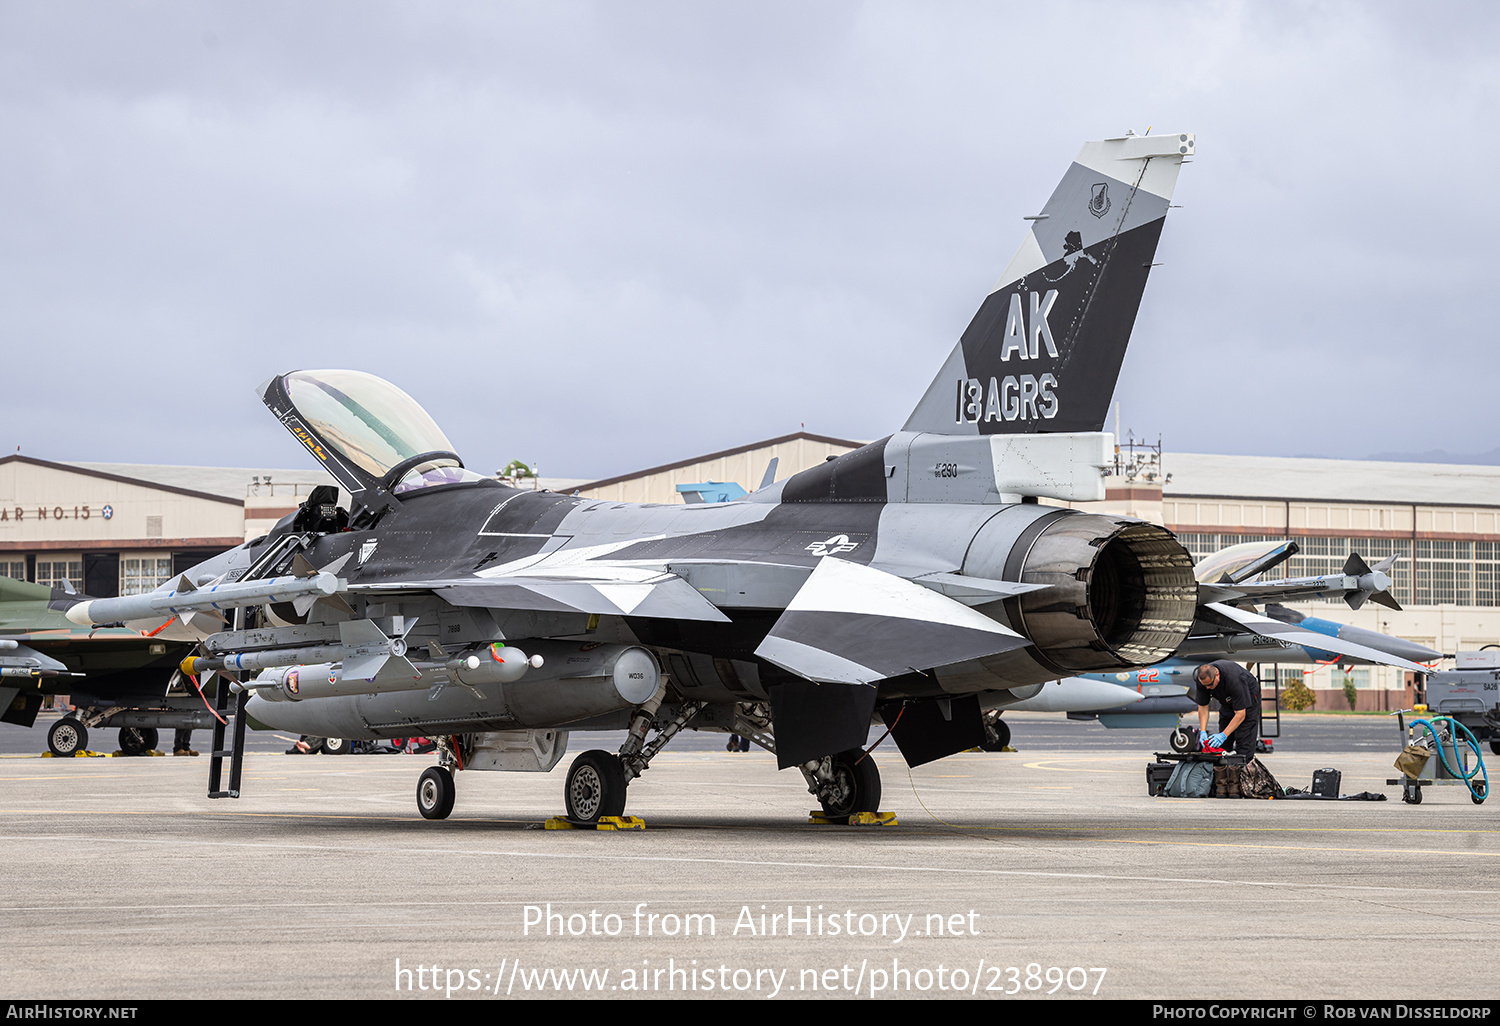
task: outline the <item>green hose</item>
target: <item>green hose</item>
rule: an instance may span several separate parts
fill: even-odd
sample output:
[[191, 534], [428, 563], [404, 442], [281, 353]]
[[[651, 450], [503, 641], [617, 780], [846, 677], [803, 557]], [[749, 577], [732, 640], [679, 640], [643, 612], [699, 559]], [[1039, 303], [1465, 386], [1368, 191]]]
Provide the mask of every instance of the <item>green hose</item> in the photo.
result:
[[[1414, 727], [1421, 724], [1428, 731], [1444, 767], [1450, 776], [1464, 781], [1470, 792], [1472, 800], [1477, 803], [1483, 803], [1488, 791], [1488, 779], [1478, 741], [1462, 723], [1451, 717], [1441, 716], [1430, 719], [1416, 719], [1410, 724]], [[1435, 724], [1447, 724], [1449, 728], [1449, 743], [1454, 749], [1454, 758], [1457, 758], [1458, 732], [1462, 732], [1463, 741], [1472, 749], [1475, 756], [1475, 766], [1466, 772], [1453, 765], [1449, 757], [1448, 747], [1438, 733]], [[1474, 777], [1483, 774], [1481, 782], [1476, 785]]]

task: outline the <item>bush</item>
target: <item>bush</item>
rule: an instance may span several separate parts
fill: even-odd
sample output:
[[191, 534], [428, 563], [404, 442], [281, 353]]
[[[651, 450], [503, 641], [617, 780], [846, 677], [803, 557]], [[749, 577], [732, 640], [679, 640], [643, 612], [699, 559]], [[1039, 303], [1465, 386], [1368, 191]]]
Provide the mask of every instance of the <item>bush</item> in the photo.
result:
[[1289, 685], [1283, 688], [1280, 693], [1280, 704], [1282, 708], [1295, 712], [1305, 711], [1314, 707], [1316, 698], [1314, 694], [1302, 680], [1295, 680]]
[[1350, 710], [1355, 710], [1357, 701], [1357, 690], [1351, 677], [1345, 677], [1343, 684], [1343, 691]]

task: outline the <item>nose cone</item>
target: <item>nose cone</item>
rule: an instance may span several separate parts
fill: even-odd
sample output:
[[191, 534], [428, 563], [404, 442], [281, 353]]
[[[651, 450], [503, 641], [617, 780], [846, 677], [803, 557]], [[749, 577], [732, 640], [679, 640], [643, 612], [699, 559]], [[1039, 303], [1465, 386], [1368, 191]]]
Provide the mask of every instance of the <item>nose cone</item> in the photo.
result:
[[1405, 639], [1353, 626], [1343, 626], [1337, 633], [1341, 639], [1365, 646], [1411, 662], [1423, 663], [1436, 661], [1442, 658], [1442, 653]]
[[83, 601], [68, 608], [65, 613], [66, 618], [71, 622], [80, 626], [90, 626], [93, 622], [89, 615], [89, 608], [93, 605], [93, 601]]

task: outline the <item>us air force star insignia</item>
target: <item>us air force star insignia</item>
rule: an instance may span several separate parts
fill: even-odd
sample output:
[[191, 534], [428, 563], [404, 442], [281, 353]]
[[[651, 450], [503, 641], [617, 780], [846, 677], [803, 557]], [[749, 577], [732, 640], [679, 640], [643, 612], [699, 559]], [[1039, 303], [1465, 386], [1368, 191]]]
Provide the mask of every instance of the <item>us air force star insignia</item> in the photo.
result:
[[851, 551], [858, 547], [859, 543], [850, 541], [847, 535], [839, 534], [821, 542], [816, 542], [807, 546], [806, 550], [816, 557], [822, 557]]
[[378, 544], [378, 540], [374, 539], [369, 539], [362, 544], [359, 552], [358, 563], [361, 567], [367, 561], [377, 548]]
[[103, 518], [107, 520], [112, 518], [113, 514], [113, 510], [111, 505], [105, 505], [101, 511]]

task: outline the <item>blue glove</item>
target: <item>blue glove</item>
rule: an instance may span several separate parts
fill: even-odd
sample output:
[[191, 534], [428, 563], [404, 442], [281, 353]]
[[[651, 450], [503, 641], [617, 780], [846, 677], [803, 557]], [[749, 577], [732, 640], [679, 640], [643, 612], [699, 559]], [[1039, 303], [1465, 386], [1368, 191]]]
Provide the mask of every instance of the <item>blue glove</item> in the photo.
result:
[[1223, 733], [1216, 733], [1208, 738], [1208, 743], [1210, 747], [1219, 748], [1223, 748], [1226, 740], [1226, 735]]
[[1200, 746], [1205, 745], [1208, 741], [1210, 736], [1206, 730], [1200, 730], [1198, 738]]

